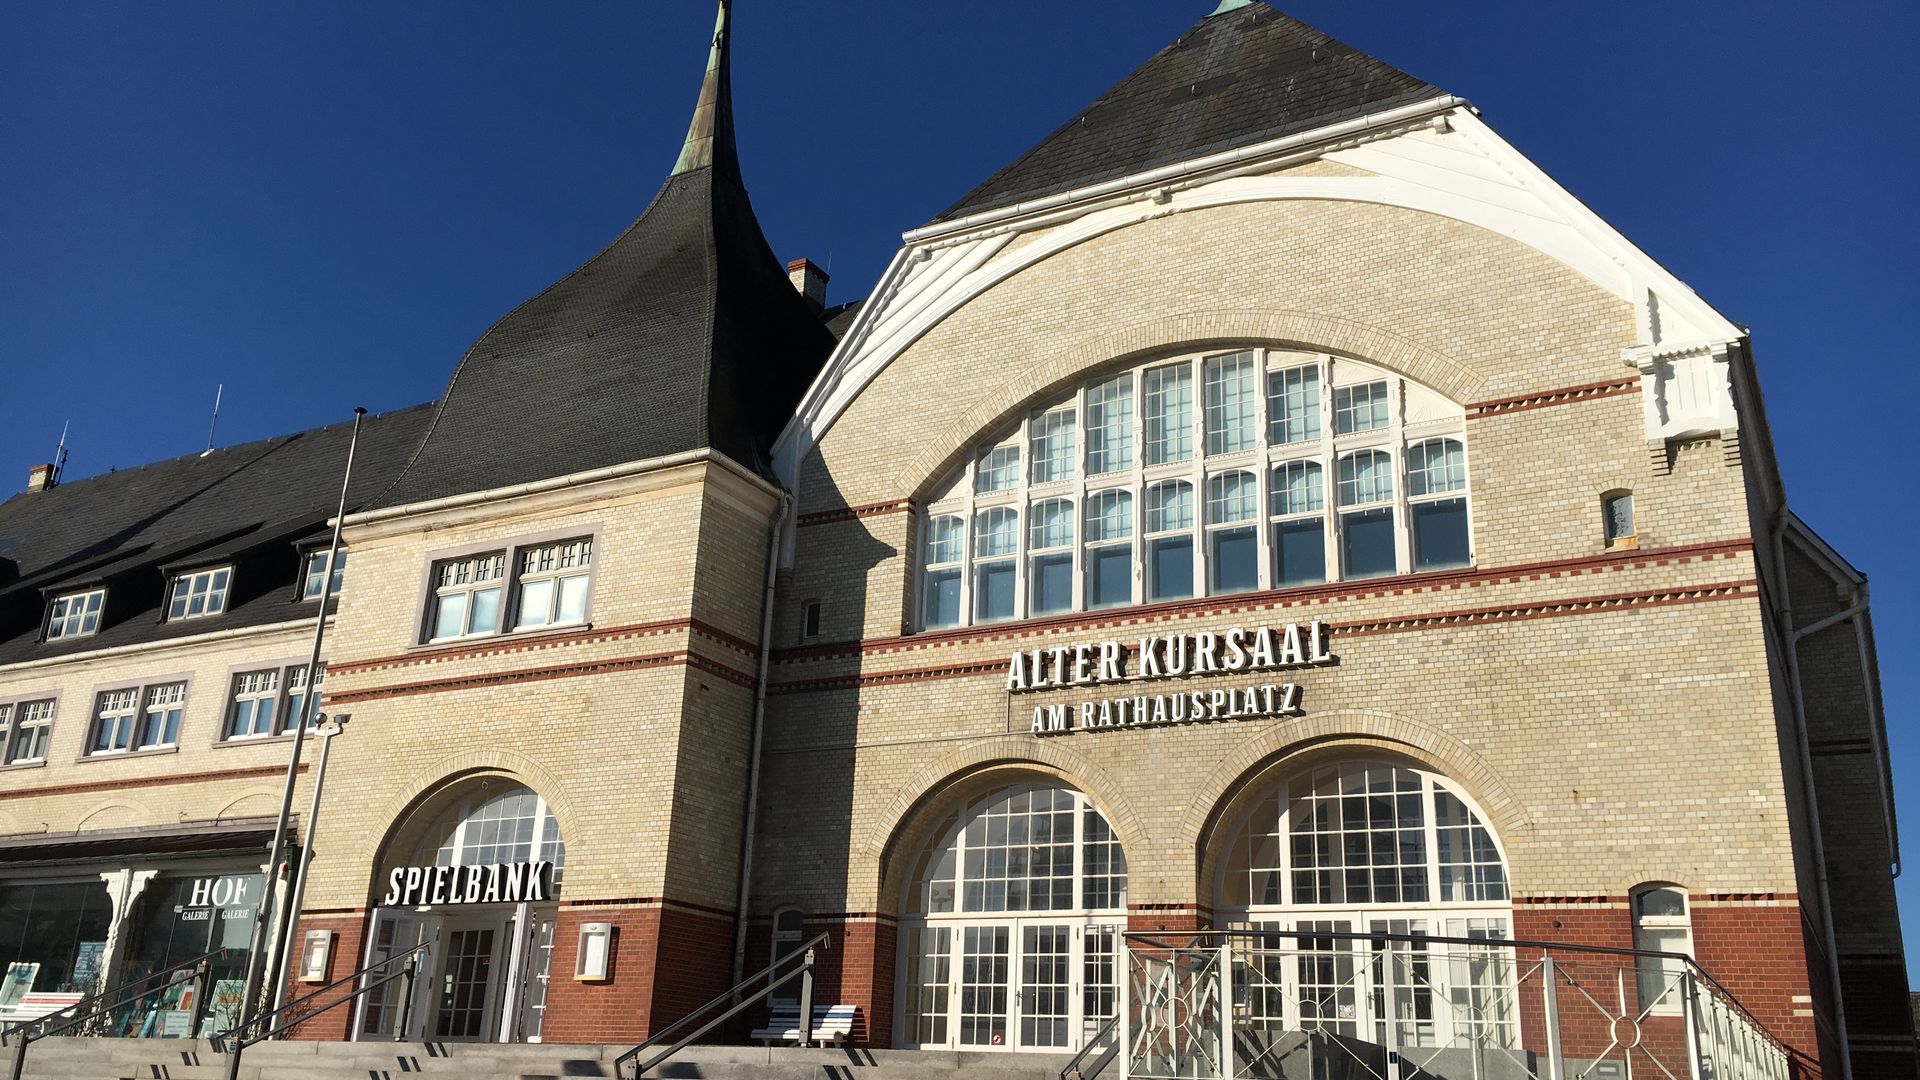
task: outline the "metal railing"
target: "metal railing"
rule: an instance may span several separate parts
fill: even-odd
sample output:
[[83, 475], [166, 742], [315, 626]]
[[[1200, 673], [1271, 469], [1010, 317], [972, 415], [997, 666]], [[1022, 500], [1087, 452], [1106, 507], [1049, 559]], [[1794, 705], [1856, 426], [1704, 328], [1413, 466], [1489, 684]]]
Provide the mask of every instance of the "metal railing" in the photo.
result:
[[1090, 1080], [1101, 1075], [1107, 1067], [1118, 1055], [1121, 1043], [1117, 1036], [1120, 1018], [1116, 1015], [1105, 1022], [1099, 1029], [1060, 1071], [1061, 1080]]
[[[227, 1080], [237, 1080], [242, 1054], [247, 1047], [266, 1040], [398, 980], [403, 982], [394, 1041], [403, 1041], [409, 1028], [416, 981], [421, 967], [436, 942], [434, 938], [401, 952], [388, 956], [277, 1007], [243, 1019], [232, 1028], [214, 1035], [211, 1041], [214, 1051], [227, 1055]], [[357, 980], [361, 985], [318, 1007], [309, 1007], [312, 1001]], [[388, 973], [366, 982], [368, 976], [383, 970]], [[397, 971], [393, 969], [395, 963], [402, 962]]]
[[1172, 935], [1129, 933], [1128, 975], [1122, 984], [1122, 1077], [1228, 1080], [1337, 1076], [1381, 1080], [1409, 1076], [1447, 1080], [1573, 1080], [1640, 1076], [1684, 1080], [1789, 1080], [1794, 1055], [1718, 981], [1682, 954], [1498, 938], [1300, 929], [1211, 931]]
[[217, 949], [157, 971], [149, 972], [40, 1016], [0, 1030], [0, 1044], [12, 1046], [11, 1080], [21, 1080], [28, 1046], [36, 1040], [81, 1029], [80, 1034], [125, 1035], [110, 1014], [123, 1006], [131, 1006], [117, 1023], [123, 1023], [139, 1010], [140, 1002], [187, 983], [194, 984], [188, 1023], [189, 1034], [197, 1029], [206, 1010], [212, 960], [230, 949]]
[[[816, 949], [825, 947], [831, 936], [823, 932], [775, 959], [772, 963], [619, 1056], [614, 1063], [616, 1076], [625, 1077], [628, 1063], [634, 1064], [633, 1077], [637, 1080], [649, 1070], [746, 1009], [771, 997], [776, 990], [797, 978], [800, 982], [799, 1013], [800, 1045], [811, 1046], [813, 1026], [813, 971], [816, 961]], [[713, 1010], [731, 1001], [731, 1006], [684, 1036], [678, 1033]], [[769, 979], [765, 987], [748, 996], [739, 995], [763, 979]], [[642, 1056], [670, 1038], [675, 1041], [642, 1060]], [[789, 964], [796, 964], [792, 970], [776, 975], [776, 969]]]

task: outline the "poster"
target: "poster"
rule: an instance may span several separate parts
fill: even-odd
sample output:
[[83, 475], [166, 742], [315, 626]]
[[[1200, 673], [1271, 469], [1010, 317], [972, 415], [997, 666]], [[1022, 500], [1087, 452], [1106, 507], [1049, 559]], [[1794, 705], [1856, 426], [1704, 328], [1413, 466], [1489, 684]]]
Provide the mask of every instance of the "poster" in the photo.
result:
[[17, 1008], [34, 984], [41, 966], [39, 962], [15, 962], [8, 967], [4, 979], [0, 981], [0, 1010], [9, 1010]]
[[76, 991], [84, 994], [93, 992], [102, 973], [102, 967], [105, 957], [106, 941], [80, 942], [76, 949], [72, 974], [68, 984], [60, 989], [68, 991]]
[[208, 1037], [230, 1030], [239, 1023], [244, 983], [243, 979], [220, 979], [213, 982], [207, 1010], [200, 1033], [201, 1037]]

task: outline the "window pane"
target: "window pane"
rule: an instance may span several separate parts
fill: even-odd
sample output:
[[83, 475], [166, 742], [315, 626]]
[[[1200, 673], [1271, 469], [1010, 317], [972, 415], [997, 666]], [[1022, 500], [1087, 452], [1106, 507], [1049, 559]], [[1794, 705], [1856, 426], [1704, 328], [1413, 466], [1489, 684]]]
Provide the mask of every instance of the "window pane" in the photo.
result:
[[501, 591], [498, 587], [476, 591], [472, 595], [472, 615], [469, 627], [469, 633], [484, 633], [496, 631], [499, 625]]
[[930, 519], [928, 530], [926, 561], [931, 564], [958, 562], [963, 552], [964, 520], [956, 516], [943, 516]]
[[1271, 513], [1276, 516], [1298, 514], [1323, 510], [1325, 505], [1321, 466], [1315, 461], [1288, 462], [1272, 469]]
[[1387, 427], [1388, 422], [1388, 383], [1382, 380], [1348, 387], [1336, 387], [1333, 392], [1337, 436]]
[[923, 610], [924, 623], [929, 629], [957, 625], [960, 620], [961, 571], [957, 568], [927, 572]]
[[589, 578], [584, 575], [576, 575], [561, 579], [559, 607], [557, 621], [566, 622], [584, 621]]
[[1364, 449], [1339, 460], [1338, 502], [1342, 507], [1360, 505], [1390, 500], [1393, 496], [1393, 484], [1391, 458], [1384, 452]]
[[1246, 352], [1228, 356], [1211, 358], [1205, 361], [1207, 455], [1217, 455], [1250, 449], [1256, 445], [1255, 359], [1253, 352]]
[[1192, 488], [1186, 481], [1166, 481], [1149, 488], [1146, 497], [1146, 531], [1152, 533], [1192, 527], [1193, 521]]
[[1416, 504], [1410, 507], [1413, 541], [1413, 565], [1416, 570], [1426, 570], [1462, 567], [1469, 565], [1469, 533], [1466, 499], [1453, 498], [1430, 503]]
[[1030, 457], [1033, 473], [1031, 482], [1040, 483], [1071, 478], [1076, 458], [1075, 435], [1075, 411], [1070, 407], [1051, 412], [1033, 421], [1030, 446]]
[[1275, 446], [1319, 438], [1321, 432], [1319, 371], [1317, 365], [1307, 365], [1268, 373], [1269, 414], [1269, 442]]
[[1232, 472], [1210, 477], [1207, 482], [1207, 520], [1210, 525], [1255, 520], [1258, 515], [1258, 484], [1255, 474], [1250, 472]]
[[1133, 518], [1131, 493], [1126, 491], [1108, 491], [1089, 496], [1087, 504], [1086, 538], [1090, 542], [1124, 539], [1132, 535]]
[[1341, 516], [1344, 577], [1350, 579], [1389, 575], [1396, 572], [1393, 514], [1390, 508], [1345, 513]]
[[1086, 394], [1087, 414], [1088, 474], [1095, 475], [1129, 469], [1133, 465], [1132, 440], [1134, 418], [1133, 401], [1133, 376], [1129, 373], [1089, 387]]
[[528, 628], [542, 626], [549, 622], [553, 595], [554, 583], [552, 579], [541, 579], [521, 584], [519, 600], [517, 628]]
[[1072, 558], [1071, 553], [1036, 557], [1032, 561], [1030, 575], [1030, 615], [1041, 615], [1067, 611], [1072, 607]]
[[1684, 895], [1677, 889], [1653, 889], [1642, 893], [1636, 898], [1639, 916], [1678, 917], [1686, 915]]
[[975, 491], [981, 493], [1011, 490], [1018, 486], [1020, 475], [1020, 449], [1018, 445], [994, 448], [981, 455], [976, 464]]
[[1633, 501], [1631, 494], [1618, 494], [1605, 499], [1603, 508], [1605, 521], [1606, 539], [1610, 542], [1634, 536], [1636, 532], [1634, 518]]
[[976, 557], [997, 557], [1015, 554], [1018, 543], [1018, 513], [1010, 508], [994, 508], [979, 513], [976, 522]]
[[1191, 365], [1182, 363], [1148, 370], [1144, 373], [1146, 462], [1151, 465], [1190, 459], [1192, 454], [1193, 400], [1193, 379]]
[[1461, 442], [1451, 439], [1431, 439], [1410, 447], [1407, 452], [1408, 494], [1414, 497], [1466, 490], [1466, 483], [1464, 452]]
[[1030, 547], [1038, 549], [1070, 545], [1073, 541], [1074, 508], [1072, 503], [1066, 500], [1050, 500], [1034, 505], [1030, 513]]
[[1015, 567], [1012, 561], [983, 564], [976, 569], [974, 588], [975, 598], [975, 618], [981, 621], [1012, 618], [1015, 606]]
[[1317, 517], [1284, 522], [1275, 526], [1274, 547], [1274, 584], [1279, 587], [1321, 583], [1325, 581], [1325, 552], [1323, 519]]
[[1103, 607], [1129, 604], [1131, 600], [1132, 548], [1130, 543], [1095, 549], [1088, 553], [1087, 603], [1089, 607]]
[[1177, 536], [1152, 541], [1150, 546], [1149, 587], [1148, 600], [1157, 601], [1187, 598], [1193, 596], [1193, 559], [1192, 540], [1190, 536]]
[[1215, 595], [1248, 591], [1258, 588], [1257, 570], [1258, 566], [1257, 538], [1255, 529], [1251, 527], [1215, 530], [1210, 535], [1211, 548], [1209, 554], [1210, 593]]
[[458, 637], [463, 631], [468, 598], [466, 594], [460, 593], [437, 598], [434, 625], [432, 634], [434, 638]]

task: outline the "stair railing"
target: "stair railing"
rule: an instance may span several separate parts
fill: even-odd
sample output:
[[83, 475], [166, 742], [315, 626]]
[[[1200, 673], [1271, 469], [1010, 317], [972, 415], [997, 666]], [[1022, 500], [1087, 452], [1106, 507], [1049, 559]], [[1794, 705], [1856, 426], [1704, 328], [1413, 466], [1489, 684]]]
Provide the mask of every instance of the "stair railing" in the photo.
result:
[[[816, 949], [825, 948], [831, 936], [823, 932], [775, 959], [772, 963], [627, 1051], [615, 1059], [615, 1074], [624, 1077], [626, 1065], [631, 1061], [635, 1067], [632, 1076], [637, 1080], [653, 1068], [742, 1011], [770, 997], [775, 991], [795, 979], [800, 979], [799, 1020], [802, 1047], [811, 1045], [813, 1028], [812, 1005]], [[702, 1016], [731, 1001], [732, 1006], [683, 1036], [677, 1034]], [[763, 979], [770, 979], [764, 988], [744, 997], [737, 996]], [[670, 1038], [676, 1038], [671, 1044], [642, 1060], [642, 1056]], [[784, 974], [774, 976], [776, 969], [797, 961], [797, 966]]]
[[[275, 1008], [242, 1020], [232, 1028], [214, 1035], [211, 1041], [214, 1051], [227, 1055], [227, 1080], [238, 1080], [242, 1053], [247, 1047], [266, 1040], [398, 980], [403, 982], [398, 1020], [395, 1026], [396, 1041], [404, 1038], [409, 1026], [418, 975], [433, 946], [438, 941], [436, 937], [402, 952], [386, 957]], [[337, 998], [309, 1011], [301, 1008], [316, 998], [380, 971], [386, 972], [382, 977], [368, 981]], [[392, 967], [403, 960], [397, 971]]]
[[1105, 1069], [1119, 1053], [1120, 1043], [1117, 1033], [1120, 1017], [1116, 1015], [1108, 1020], [1086, 1043], [1060, 1071], [1060, 1080], [1087, 1080], [1101, 1075]]
[[11, 1080], [22, 1080], [28, 1044], [43, 1038], [68, 1032], [89, 1023], [97, 1023], [109, 1010], [188, 982], [195, 983], [189, 1019], [189, 1032], [196, 1030], [205, 1013], [212, 959], [228, 949], [217, 949], [166, 968], [146, 973], [81, 999], [45, 1015], [17, 1023], [0, 1031], [0, 1044], [12, 1046]]

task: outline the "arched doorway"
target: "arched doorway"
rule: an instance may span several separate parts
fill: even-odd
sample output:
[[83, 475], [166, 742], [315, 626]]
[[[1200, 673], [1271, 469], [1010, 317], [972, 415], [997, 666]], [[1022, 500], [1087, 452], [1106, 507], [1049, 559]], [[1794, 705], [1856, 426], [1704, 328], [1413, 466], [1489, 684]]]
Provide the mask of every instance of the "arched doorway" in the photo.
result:
[[528, 787], [503, 777], [482, 777], [455, 784], [429, 798], [393, 828], [376, 880], [376, 906], [365, 962], [396, 956], [428, 940], [436, 943], [409, 1015], [397, 993], [371, 992], [364, 1000], [356, 1030], [361, 1037], [393, 1037], [406, 1016], [407, 1035], [440, 1040], [491, 1041], [539, 1041], [544, 1024], [557, 901], [564, 873], [565, 849], [557, 822], [545, 799]]
[[[1245, 1019], [1257, 1026], [1318, 1031], [1395, 1046], [1518, 1045], [1510, 949], [1472, 944], [1511, 938], [1511, 903], [1504, 855], [1473, 800], [1444, 777], [1409, 764], [1378, 760], [1351, 760], [1301, 769], [1268, 786], [1234, 826], [1216, 878], [1215, 915], [1222, 928], [1295, 932], [1249, 952], [1235, 982], [1246, 987]], [[1428, 937], [1470, 939], [1469, 943], [1426, 943]]]
[[952, 808], [913, 863], [903, 897], [898, 981], [903, 997], [894, 1044], [905, 1047], [1028, 1050], [1076, 1049], [1114, 1015], [1126, 909], [1127, 866], [1124, 852], [1108, 820], [1083, 792], [1057, 783], [1041, 781], [1001, 786]]

